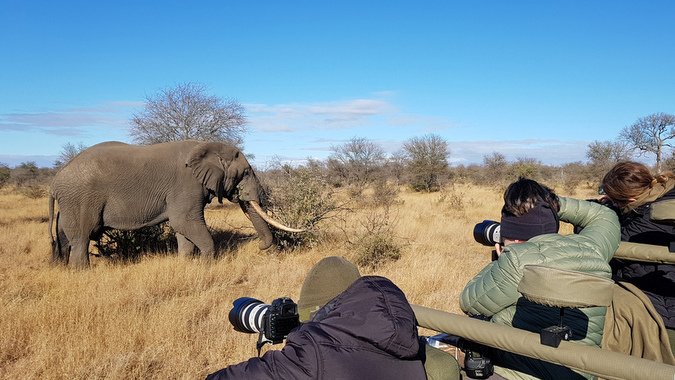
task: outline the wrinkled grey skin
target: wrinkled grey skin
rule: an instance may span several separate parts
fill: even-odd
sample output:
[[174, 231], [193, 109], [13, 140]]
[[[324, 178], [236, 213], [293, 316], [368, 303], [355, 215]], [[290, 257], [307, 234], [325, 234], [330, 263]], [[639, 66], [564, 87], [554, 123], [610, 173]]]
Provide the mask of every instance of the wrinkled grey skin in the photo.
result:
[[[250, 201], [260, 202], [261, 186], [245, 156], [234, 146], [216, 142], [182, 141], [143, 146], [130, 145], [119, 142], [106, 142], [88, 148], [75, 157], [56, 174], [50, 189], [50, 234], [53, 250], [51, 263], [69, 263], [75, 267], [87, 267], [89, 263], [89, 241], [98, 239], [105, 229], [133, 230], [157, 224], [168, 220], [176, 233], [179, 253], [185, 255], [192, 253], [196, 245], [203, 257], [210, 258], [214, 257], [214, 243], [204, 219], [204, 207], [216, 196], [219, 202], [226, 198], [233, 202], [239, 202], [243, 210], [248, 213], [255, 228], [261, 238], [260, 249], [267, 249], [272, 243], [272, 234], [267, 224], [249, 205]], [[56, 199], [59, 211], [56, 217], [56, 240], [53, 235], [54, 203]]]

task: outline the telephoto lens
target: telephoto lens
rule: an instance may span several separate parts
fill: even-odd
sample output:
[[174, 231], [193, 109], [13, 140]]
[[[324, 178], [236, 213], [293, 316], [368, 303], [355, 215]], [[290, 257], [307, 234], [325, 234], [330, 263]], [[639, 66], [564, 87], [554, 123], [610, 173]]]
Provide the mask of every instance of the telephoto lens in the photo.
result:
[[483, 222], [476, 224], [473, 232], [474, 238], [477, 242], [483, 245], [488, 246], [493, 246], [498, 243], [500, 243], [501, 238], [500, 233], [500, 223], [495, 221], [489, 220], [484, 220]]
[[291, 299], [287, 297], [282, 297], [274, 300], [271, 305], [266, 304], [259, 300], [248, 297], [242, 297], [235, 300], [228, 316], [230, 322], [236, 331], [247, 333], [261, 333], [258, 347], [265, 343], [276, 344], [281, 343], [293, 329], [300, 325], [297, 304]]
[[270, 306], [257, 299], [246, 297], [237, 298], [233, 303], [233, 307], [230, 311], [228, 317], [230, 322], [236, 331], [247, 333], [258, 333], [262, 331], [263, 327], [263, 317]]

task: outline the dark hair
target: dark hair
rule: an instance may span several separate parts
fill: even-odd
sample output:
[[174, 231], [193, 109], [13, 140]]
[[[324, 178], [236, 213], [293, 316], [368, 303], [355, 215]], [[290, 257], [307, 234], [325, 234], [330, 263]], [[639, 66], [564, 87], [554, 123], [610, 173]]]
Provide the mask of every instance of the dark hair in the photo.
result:
[[673, 176], [672, 173], [666, 173], [660, 176], [660, 181], [652, 175], [648, 167], [640, 163], [627, 161], [616, 164], [604, 177], [602, 181], [602, 189], [607, 196], [614, 201], [621, 202], [625, 202], [632, 198], [636, 198], [649, 189], [658, 182], [662, 182], [669, 176]]
[[519, 179], [509, 185], [504, 194], [504, 205], [502, 209], [502, 213], [509, 213], [519, 217], [527, 213], [534, 208], [536, 204], [542, 201], [548, 204], [554, 212], [560, 211], [560, 203], [558, 197], [553, 190], [533, 180], [521, 177]]

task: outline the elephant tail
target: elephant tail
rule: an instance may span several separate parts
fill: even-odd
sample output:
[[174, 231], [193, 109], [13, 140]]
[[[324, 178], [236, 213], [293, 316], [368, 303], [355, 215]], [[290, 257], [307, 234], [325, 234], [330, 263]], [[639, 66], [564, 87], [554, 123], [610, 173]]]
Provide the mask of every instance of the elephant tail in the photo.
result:
[[[59, 220], [60, 212], [55, 212], [55, 204], [56, 200], [53, 193], [52, 194], [50, 190], [49, 199], [49, 235], [51, 243], [52, 255], [51, 264], [55, 265], [59, 263], [67, 263], [67, 255], [65, 258], [62, 250], [59, 232]], [[56, 230], [56, 235], [54, 234], [54, 230]]]
[[53, 230], [54, 215], [55, 205], [55, 199], [52, 193], [50, 191], [49, 196], [49, 234], [52, 247], [54, 246], [55, 242]]
[[[55, 202], [55, 198], [52, 192], [50, 190], [49, 197], [49, 234], [52, 250], [52, 254], [54, 258], [54, 254], [58, 254], [57, 250], [61, 249], [55, 240], [53, 227], [54, 223]], [[56, 222], [58, 229], [58, 216]]]

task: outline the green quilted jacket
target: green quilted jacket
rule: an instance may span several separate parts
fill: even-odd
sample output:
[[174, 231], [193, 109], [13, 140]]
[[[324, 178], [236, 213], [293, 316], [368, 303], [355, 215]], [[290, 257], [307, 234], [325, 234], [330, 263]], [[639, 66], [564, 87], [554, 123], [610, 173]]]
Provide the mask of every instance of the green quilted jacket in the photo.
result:
[[[499, 259], [490, 263], [467, 284], [460, 297], [460, 307], [467, 314], [488, 316], [492, 322], [538, 333], [544, 328], [559, 324], [559, 309], [539, 305], [525, 299], [517, 290], [525, 265], [533, 264], [542, 265], [563, 269], [580, 271], [611, 278], [610, 261], [620, 242], [620, 226], [615, 212], [602, 205], [575, 199], [560, 197], [560, 220], [583, 228], [582, 233], [569, 235], [549, 234], [537, 236], [524, 243], [512, 244], [504, 248]], [[508, 378], [549, 378], [553, 379], [582, 378], [576, 373], [566, 368], [504, 352], [497, 352], [494, 359], [500, 367], [511, 368], [517, 372], [507, 371]], [[606, 310], [605, 306], [579, 309], [569, 309], [565, 311], [564, 323], [572, 329], [572, 340], [588, 345], [600, 347]], [[593, 378], [585, 374], [584, 378]]]

